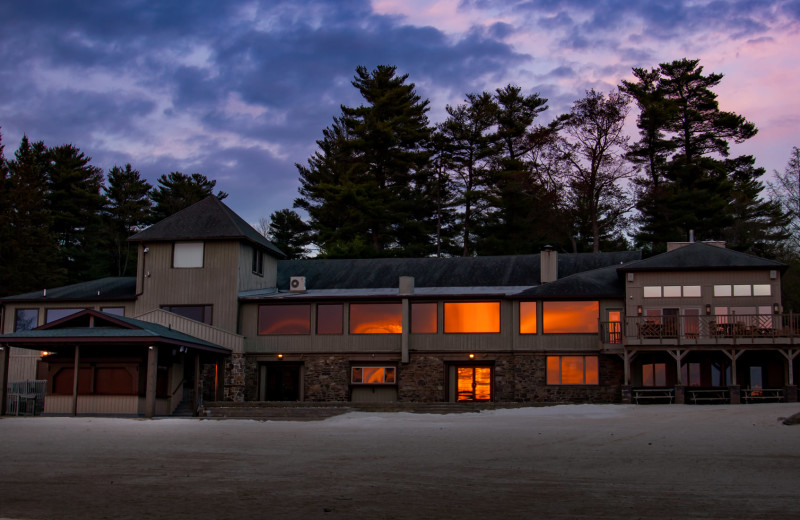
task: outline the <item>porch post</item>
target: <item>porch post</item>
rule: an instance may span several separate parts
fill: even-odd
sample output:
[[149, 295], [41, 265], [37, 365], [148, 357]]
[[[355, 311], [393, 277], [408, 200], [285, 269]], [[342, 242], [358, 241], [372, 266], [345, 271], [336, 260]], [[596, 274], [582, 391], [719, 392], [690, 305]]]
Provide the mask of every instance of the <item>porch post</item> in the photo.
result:
[[797, 391], [797, 387], [794, 381], [794, 359], [800, 354], [800, 350], [796, 349], [787, 349], [778, 351], [787, 359], [788, 376], [787, 379], [787, 383], [784, 389], [784, 402], [797, 402], [798, 398]]
[[623, 385], [621, 391], [622, 402], [629, 405], [632, 401], [632, 392], [630, 384], [630, 366], [631, 360], [635, 353], [631, 353], [625, 346], [623, 353], [624, 376]]
[[151, 418], [155, 415], [156, 393], [157, 368], [158, 350], [158, 346], [149, 346], [148, 349], [147, 372], [145, 394], [145, 417]]
[[402, 298], [402, 323], [401, 346], [401, 363], [409, 364], [409, 343], [410, 321], [410, 304], [408, 298]]
[[681, 361], [686, 356], [687, 352], [686, 350], [675, 349], [666, 351], [676, 360], [676, 365], [677, 371], [676, 375], [675, 396], [675, 404], [685, 404], [685, 388], [682, 379]]
[[0, 346], [0, 417], [6, 413], [7, 401], [8, 374], [9, 366], [10, 348], [7, 344]]
[[215, 378], [215, 401], [224, 401], [224, 378], [225, 364], [224, 359], [221, 358], [216, 361]]
[[194, 355], [194, 388], [193, 392], [192, 415], [194, 416], [197, 412], [198, 407], [200, 400], [200, 394], [202, 391], [202, 382], [200, 379], [200, 357], [199, 352]]
[[72, 401], [71, 412], [72, 416], [76, 416], [77, 414], [78, 391], [79, 373], [80, 352], [79, 345], [75, 345], [74, 359], [73, 378], [73, 388]]

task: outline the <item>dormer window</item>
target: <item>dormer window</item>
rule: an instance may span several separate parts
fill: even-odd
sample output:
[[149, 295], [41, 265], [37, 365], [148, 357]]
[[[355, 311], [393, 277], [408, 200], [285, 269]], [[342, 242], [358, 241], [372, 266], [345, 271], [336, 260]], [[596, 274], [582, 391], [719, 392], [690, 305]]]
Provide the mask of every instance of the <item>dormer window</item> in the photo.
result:
[[204, 242], [175, 242], [173, 249], [173, 268], [202, 268], [204, 255]]

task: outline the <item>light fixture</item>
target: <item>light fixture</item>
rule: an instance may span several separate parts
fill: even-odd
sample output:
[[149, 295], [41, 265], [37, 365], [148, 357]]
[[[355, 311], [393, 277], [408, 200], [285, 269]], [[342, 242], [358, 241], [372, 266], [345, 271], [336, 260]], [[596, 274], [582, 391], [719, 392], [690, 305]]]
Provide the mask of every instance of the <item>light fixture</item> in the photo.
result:
[[53, 352], [45, 351], [41, 351], [40, 353], [41, 357], [46, 357], [54, 354]]
[[710, 315], [711, 313], [711, 308], [710, 304], [706, 304], [705, 309], [706, 315]]
[[470, 359], [474, 359], [475, 355], [471, 353], [470, 352], [469, 357]]
[[773, 310], [774, 314], [779, 314], [780, 308], [779, 304], [775, 303], [773, 305]]
[[277, 358], [281, 359], [283, 358], [283, 354], [277, 354]]
[[643, 313], [643, 309], [641, 305], [640, 304], [637, 308], [637, 313], [640, 317]]

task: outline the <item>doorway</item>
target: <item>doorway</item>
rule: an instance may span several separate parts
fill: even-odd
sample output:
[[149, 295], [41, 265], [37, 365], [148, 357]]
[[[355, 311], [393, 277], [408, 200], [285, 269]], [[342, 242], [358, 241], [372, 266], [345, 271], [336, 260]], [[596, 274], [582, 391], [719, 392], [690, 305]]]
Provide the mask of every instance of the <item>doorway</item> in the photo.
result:
[[455, 366], [456, 386], [456, 401], [489, 401], [492, 397], [492, 370], [491, 366]]
[[260, 386], [259, 399], [263, 401], [302, 401], [302, 364], [296, 363], [268, 363], [261, 365], [260, 371]]

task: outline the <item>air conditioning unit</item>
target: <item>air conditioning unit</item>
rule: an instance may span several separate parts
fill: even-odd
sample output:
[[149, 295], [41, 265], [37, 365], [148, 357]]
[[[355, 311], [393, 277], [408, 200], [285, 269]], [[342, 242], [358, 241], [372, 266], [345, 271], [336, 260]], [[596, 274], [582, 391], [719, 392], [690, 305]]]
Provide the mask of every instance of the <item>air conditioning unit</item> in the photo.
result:
[[294, 276], [290, 277], [290, 281], [289, 288], [290, 292], [306, 292], [306, 278], [303, 276]]

